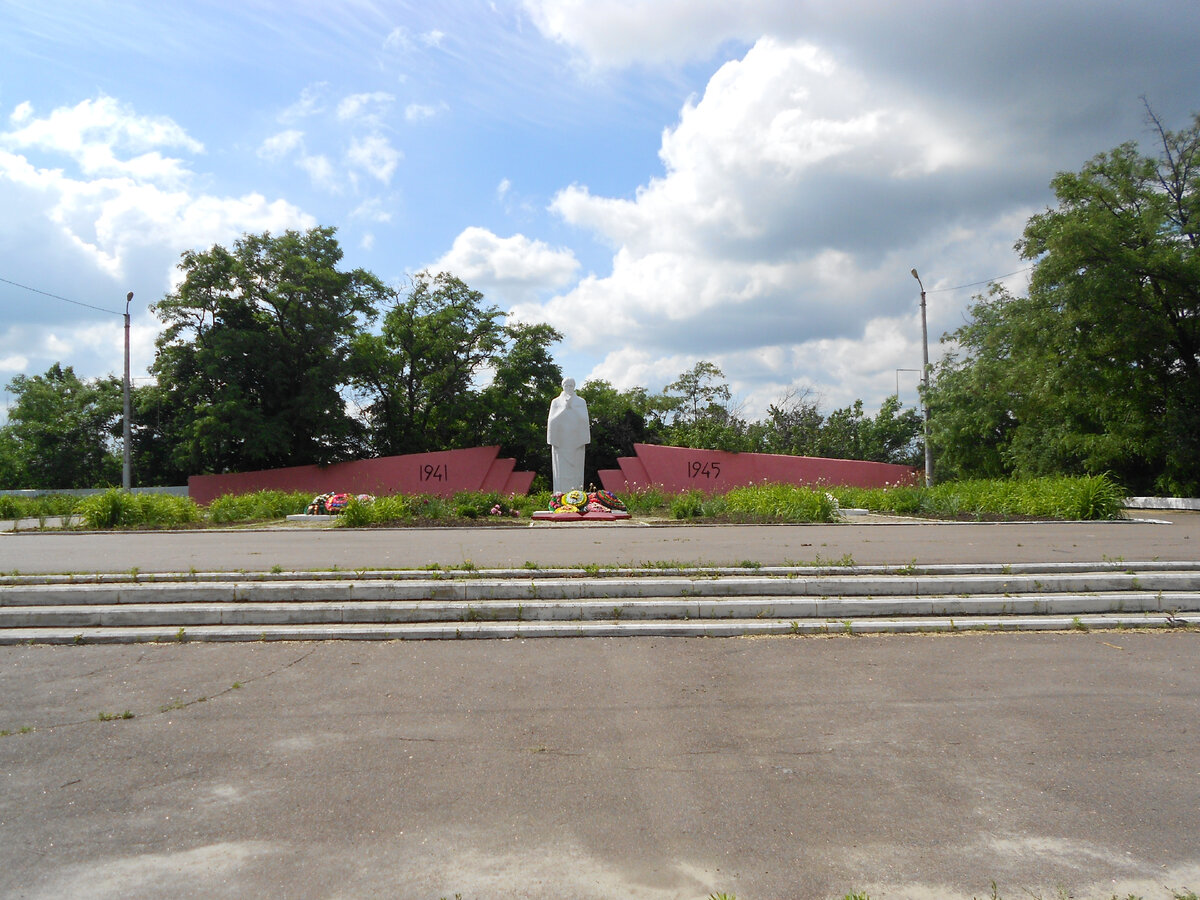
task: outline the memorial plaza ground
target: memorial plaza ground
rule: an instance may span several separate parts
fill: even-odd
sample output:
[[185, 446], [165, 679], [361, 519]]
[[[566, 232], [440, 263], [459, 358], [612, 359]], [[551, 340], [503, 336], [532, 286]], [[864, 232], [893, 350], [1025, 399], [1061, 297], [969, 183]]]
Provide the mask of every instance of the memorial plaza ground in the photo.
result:
[[[1184, 629], [746, 638], [598, 638], [549, 640], [0, 646], [0, 897], [588, 898], [838, 898], [855, 891], [877, 898], [969, 898], [1000, 897], [1165, 898], [1200, 890], [1200, 631]], [[314, 569], [438, 565], [615, 564], [666, 560], [773, 565], [851, 556], [860, 565], [1124, 559], [1199, 562], [1200, 515], [1153, 513], [1162, 524], [884, 525], [474, 530], [0, 536], [0, 571], [40, 572]]]

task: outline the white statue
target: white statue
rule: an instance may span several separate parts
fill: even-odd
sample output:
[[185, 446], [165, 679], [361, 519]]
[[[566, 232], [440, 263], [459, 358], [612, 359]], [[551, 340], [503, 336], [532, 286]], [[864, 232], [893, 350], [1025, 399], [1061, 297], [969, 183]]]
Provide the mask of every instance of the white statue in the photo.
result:
[[575, 380], [566, 377], [562, 382], [562, 393], [551, 402], [547, 425], [547, 443], [552, 447], [553, 491], [563, 493], [576, 489], [584, 489], [584, 467], [585, 447], [590, 441], [590, 429], [586, 401], [575, 393]]

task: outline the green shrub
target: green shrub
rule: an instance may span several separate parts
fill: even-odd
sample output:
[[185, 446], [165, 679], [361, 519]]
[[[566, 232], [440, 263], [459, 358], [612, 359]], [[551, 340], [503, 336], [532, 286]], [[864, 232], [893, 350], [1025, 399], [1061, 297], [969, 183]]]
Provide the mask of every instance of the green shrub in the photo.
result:
[[725, 494], [724, 499], [729, 515], [753, 521], [796, 522], [832, 522], [836, 515], [835, 501], [830, 493], [812, 488], [785, 484], [770, 484], [735, 488]]
[[670, 502], [670, 511], [672, 518], [679, 519], [697, 518], [703, 514], [705, 495], [697, 489], [693, 489], [677, 495]]
[[88, 527], [96, 529], [106, 529], [147, 525], [166, 526], [196, 522], [200, 517], [199, 508], [188, 498], [162, 494], [134, 494], [118, 488], [112, 488], [102, 493], [86, 496], [80, 501], [77, 510]]
[[234, 522], [283, 518], [304, 513], [313, 496], [308, 493], [271, 490], [262, 490], [253, 493], [224, 495], [211, 501], [207, 508], [208, 517], [211, 522], [219, 524]]
[[670, 502], [665, 494], [658, 488], [652, 486], [645, 488], [639, 488], [620, 495], [631, 515], [652, 515], [661, 514], [669, 510]]

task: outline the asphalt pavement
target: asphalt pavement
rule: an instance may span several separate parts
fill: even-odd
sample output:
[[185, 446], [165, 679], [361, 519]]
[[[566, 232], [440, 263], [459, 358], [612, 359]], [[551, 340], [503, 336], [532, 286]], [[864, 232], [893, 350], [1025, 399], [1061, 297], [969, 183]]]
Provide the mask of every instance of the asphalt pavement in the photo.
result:
[[260, 530], [115, 532], [18, 531], [0, 533], [0, 572], [39, 573], [237, 571], [418, 568], [429, 566], [521, 567], [529, 563], [545, 566], [624, 565], [671, 563], [790, 565], [825, 562], [867, 565], [894, 564], [1061, 562], [1113, 560], [1200, 561], [1200, 512], [1154, 511], [1137, 520], [1111, 522], [937, 523], [880, 517], [869, 523], [758, 526], [599, 524], [393, 529], [348, 529], [301, 526]]
[[460, 642], [14, 647], [0, 650], [0, 775], [0, 896], [22, 898], [528, 898], [705, 898], [718, 891], [745, 900], [772, 898], [939, 898], [1000, 897], [1163, 898], [1200, 887], [1200, 633], [1162, 632], [740, 639], [596, 639]]
[[[968, 898], [999, 897], [1164, 898], [1200, 889], [1200, 632], [1159, 631], [700, 639], [627, 638], [486, 641], [16, 646], [0, 651], [0, 897], [30, 898], [528, 898], [773, 898]], [[1196, 558], [1200, 515], [1154, 514], [1174, 524], [883, 525], [444, 530], [0, 536], [0, 566], [5, 572], [400, 567], [429, 564], [544, 565], [660, 561], [785, 563], [851, 557], [860, 564]]]

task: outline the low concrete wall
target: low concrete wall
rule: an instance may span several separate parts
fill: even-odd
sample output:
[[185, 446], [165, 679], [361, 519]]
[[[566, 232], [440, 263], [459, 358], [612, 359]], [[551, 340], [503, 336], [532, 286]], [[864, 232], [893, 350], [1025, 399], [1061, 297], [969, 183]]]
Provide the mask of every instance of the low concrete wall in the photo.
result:
[[845, 485], [871, 488], [919, 484], [920, 471], [910, 466], [861, 461], [755, 453], [737, 453], [656, 445], [635, 444], [636, 457], [619, 458], [620, 470], [600, 470], [599, 475], [605, 488], [617, 494], [652, 485], [674, 492], [698, 489], [708, 492], [723, 492], [735, 487], [765, 483], [787, 483], [811, 486], [828, 485]]
[[[0, 496], [10, 496], [28, 498], [51, 495], [86, 496], [105, 492], [113, 488], [75, 489], [34, 489], [0, 490]], [[131, 493], [140, 494], [161, 494], [187, 497], [188, 493], [188, 486], [156, 486], [154, 487], [137, 487], [131, 488]]]
[[1200, 499], [1194, 498], [1178, 498], [1170, 497], [1166, 498], [1154, 497], [1128, 497], [1125, 502], [1125, 508], [1138, 509], [1189, 510], [1200, 511]]
[[384, 495], [398, 493], [449, 496], [461, 491], [493, 491], [506, 495], [528, 493], [535, 473], [514, 471], [516, 460], [499, 458], [499, 446], [486, 447], [384, 457], [338, 463], [323, 467], [312, 465], [216, 475], [197, 475], [189, 478], [188, 491], [192, 499], [203, 506], [222, 495], [248, 493], [260, 490], [307, 491], [315, 495], [330, 491]]

